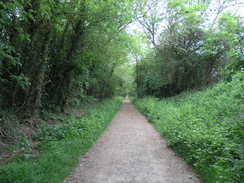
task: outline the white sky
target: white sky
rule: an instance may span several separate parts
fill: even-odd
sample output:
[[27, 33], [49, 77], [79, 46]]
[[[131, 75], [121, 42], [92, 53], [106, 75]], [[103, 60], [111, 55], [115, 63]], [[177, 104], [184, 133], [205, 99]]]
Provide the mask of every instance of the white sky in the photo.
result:
[[[225, 9], [226, 10], [222, 13], [229, 12], [234, 15], [237, 16], [241, 17], [243, 20], [244, 22], [244, 0], [240, 0], [238, 1], [242, 4]], [[127, 31], [132, 34], [134, 34], [138, 32], [143, 32], [143, 28], [139, 23], [135, 22], [134, 21], [127, 29]], [[217, 6], [217, 2], [221, 1], [223, 0], [212, 0], [210, 9], [211, 8], [215, 8]], [[212, 14], [210, 13], [208, 18], [211, 23], [216, 15], [213, 13]], [[158, 7], [158, 11], [163, 12], [165, 11], [161, 8], [161, 9], [159, 8], [164, 6], [160, 5], [160, 7]], [[157, 0], [162, 2], [164, 1], [162, 0]], [[163, 30], [163, 26], [162, 24], [162, 28]], [[158, 31], [161, 32], [161, 30]]]
[[[243, 20], [244, 23], [244, 0], [239, 0], [239, 2], [242, 2], [242, 5], [231, 7], [222, 12], [224, 13], [227, 12], [229, 12], [234, 15], [237, 16], [241, 17]], [[144, 31], [143, 27], [137, 22], [133, 22], [135, 23], [130, 24], [127, 29], [127, 32], [134, 35], [139, 33], [143, 33]], [[212, 13], [212, 14], [210, 13], [208, 17], [206, 18], [208, 18], [207, 23], [209, 20], [210, 24], [214, 21], [213, 20], [216, 14]], [[165, 23], [161, 23], [158, 33], [158, 38], [159, 36], [160, 32], [161, 33], [165, 26]], [[131, 63], [135, 64], [136, 63], [135, 58], [133, 55], [130, 55], [128, 56], [131, 61]], [[220, 0], [212, 0], [212, 8], [217, 5], [216, 2], [217, 1], [222, 1]], [[144, 43], [140, 43], [143, 45], [141, 45], [142, 49], [148, 47], [148, 45]], [[158, 11], [165, 12], [165, 8], [164, 10], [162, 9], [160, 10]], [[162, 0], [157, 0], [162, 2], [164, 1]], [[152, 45], [149, 47], [153, 47]], [[162, 5], [161, 7], [163, 7]]]

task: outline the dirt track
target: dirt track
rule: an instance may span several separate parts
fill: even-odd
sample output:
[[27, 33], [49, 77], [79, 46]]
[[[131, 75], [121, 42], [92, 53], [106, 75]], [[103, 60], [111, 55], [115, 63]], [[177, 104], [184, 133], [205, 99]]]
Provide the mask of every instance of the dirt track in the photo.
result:
[[63, 183], [200, 183], [200, 181], [194, 174], [189, 166], [172, 152], [167, 146], [165, 140], [161, 138], [159, 134], [155, 130], [139, 112], [135, 109], [133, 105], [126, 101], [118, 113], [113, 120], [111, 124], [98, 141], [87, 154], [80, 159], [80, 164], [72, 174]]

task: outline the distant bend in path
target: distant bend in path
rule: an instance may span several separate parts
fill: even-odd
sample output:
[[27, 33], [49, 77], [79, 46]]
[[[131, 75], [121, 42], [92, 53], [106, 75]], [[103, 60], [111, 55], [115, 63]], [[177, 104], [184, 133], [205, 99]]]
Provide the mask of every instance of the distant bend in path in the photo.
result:
[[150, 123], [148, 123], [144, 116], [139, 113], [127, 99], [124, 103], [122, 107], [113, 120], [111, 124], [97, 142], [86, 155], [81, 157], [80, 164], [76, 169], [63, 183], [199, 183], [201, 182], [184, 161], [175, 155], [175, 153], [167, 147], [166, 143], [155, 130]]

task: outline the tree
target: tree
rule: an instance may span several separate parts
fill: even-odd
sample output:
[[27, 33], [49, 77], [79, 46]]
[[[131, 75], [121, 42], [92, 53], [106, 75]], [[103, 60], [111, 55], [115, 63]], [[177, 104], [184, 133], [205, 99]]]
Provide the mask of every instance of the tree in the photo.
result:
[[210, 85], [217, 81], [221, 78], [221, 69], [232, 60], [238, 60], [235, 56], [238, 51], [236, 50], [237, 46], [238, 34], [241, 30], [239, 26], [240, 22], [237, 21], [238, 19], [231, 15], [223, 15], [218, 19], [220, 22], [219, 27], [205, 26], [210, 24], [206, 13], [212, 6], [210, 1], [192, 1], [188, 0], [180, 1], [173, 1], [169, 0], [167, 6], [167, 16], [164, 16], [164, 27], [161, 32], [160, 39], [158, 39], [158, 43], [146, 57], [142, 58], [137, 67], [137, 74], [136, 82], [138, 87], [137, 90], [139, 96], [148, 95], [154, 95], [160, 97], [172, 96], [186, 90], [199, 88]]
[[114, 73], [114, 69], [126, 61], [126, 57], [129, 51], [126, 46], [127, 42], [131, 40], [126, 38], [125, 28], [133, 19], [133, 6], [134, 0], [126, 0], [118, 1], [112, 0], [99, 2], [95, 1], [78, 0], [70, 1], [66, 0], [62, 1], [51, 0], [45, 1], [25, 0], [15, 1], [0, 2], [1, 9], [0, 16], [1, 21], [0, 34], [1, 43], [0, 48], [0, 72], [1, 97], [0, 106], [3, 108], [10, 108], [14, 107], [24, 112], [26, 116], [37, 118], [42, 110], [52, 106], [54, 108], [60, 108], [63, 112], [65, 107], [77, 98], [83, 98], [87, 95], [94, 97], [103, 98], [113, 95], [116, 86], [121, 85], [121, 81]]

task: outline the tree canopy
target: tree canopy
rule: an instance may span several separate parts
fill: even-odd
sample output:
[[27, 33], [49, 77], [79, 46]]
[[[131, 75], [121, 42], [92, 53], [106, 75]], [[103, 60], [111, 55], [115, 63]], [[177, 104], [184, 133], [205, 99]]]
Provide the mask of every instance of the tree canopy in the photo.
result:
[[[149, 95], [154, 95], [160, 97], [164, 97], [176, 95], [183, 91], [191, 89], [197, 89], [208, 86], [225, 77], [223, 73], [234, 72], [243, 68], [243, 20], [238, 16], [226, 10], [231, 7], [240, 5], [241, 1], [228, 0], [218, 1], [205, 0], [201, 1], [183, 0], [168, 0], [164, 2], [164, 6], [160, 5], [161, 1], [147, 1], [144, 5], [148, 10], [138, 21], [141, 25], [150, 42], [152, 49], [137, 63], [136, 71], [137, 94], [140, 96]], [[145, 8], [141, 7], [141, 15]], [[160, 11], [155, 11], [158, 7]]]
[[[217, 2], [212, 0], [123, 0], [90, 1], [86, 0], [18, 0], [8, 1], [2, 0], [0, 4], [0, 89], [0, 105], [2, 109], [17, 108], [28, 116], [38, 116], [41, 110], [47, 108], [57, 109], [64, 111], [65, 106], [73, 104], [91, 97], [101, 99], [115, 95], [125, 95], [134, 90], [139, 96], [148, 95], [153, 95], [162, 97], [175, 95], [185, 90], [199, 88], [210, 85], [224, 77], [223, 73], [232, 73], [243, 68], [243, 22], [241, 18], [225, 10], [231, 7], [240, 5], [242, 1], [234, 0], [221, 0]], [[129, 28], [135, 26], [137, 33], [132, 33]]]
[[1, 88], [0, 93], [1, 98], [0, 103], [1, 107], [5, 108], [10, 107], [20, 107], [31, 115], [38, 115], [41, 109], [45, 107], [60, 107], [61, 111], [66, 105], [71, 103], [78, 99], [86, 98], [88, 96], [99, 98], [109, 97], [115, 94], [117, 88], [122, 85], [122, 79], [114, 73], [116, 68], [127, 61], [128, 49], [128, 44], [130, 44], [130, 37], [125, 31], [126, 26], [133, 21], [133, 0], [126, 0], [118, 1], [114, 0], [102, 1], [98, 1], [76, 0], [72, 1], [66, 0], [59, 1], [55, 0], [18, 0], [14, 1], [0, 1], [0, 18], [1, 22], [0, 29], [0, 84]]

